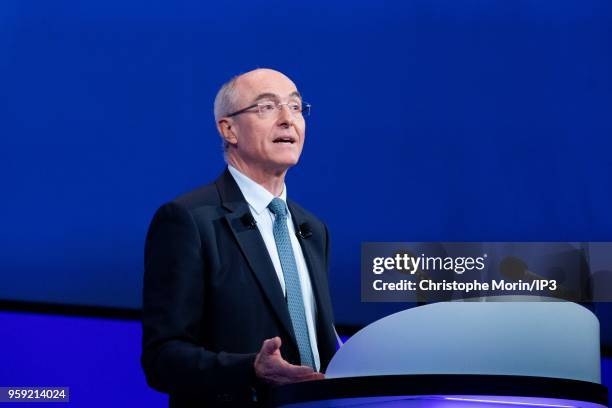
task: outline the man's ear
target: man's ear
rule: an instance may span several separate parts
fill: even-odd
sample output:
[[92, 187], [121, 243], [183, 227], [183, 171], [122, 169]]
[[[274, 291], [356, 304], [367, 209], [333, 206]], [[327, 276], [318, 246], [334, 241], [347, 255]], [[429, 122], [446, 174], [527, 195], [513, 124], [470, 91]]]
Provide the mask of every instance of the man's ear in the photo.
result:
[[219, 120], [217, 124], [217, 128], [222, 138], [224, 139], [225, 143], [234, 145], [237, 144], [237, 139], [234, 127], [232, 121], [226, 118], [224, 118]]

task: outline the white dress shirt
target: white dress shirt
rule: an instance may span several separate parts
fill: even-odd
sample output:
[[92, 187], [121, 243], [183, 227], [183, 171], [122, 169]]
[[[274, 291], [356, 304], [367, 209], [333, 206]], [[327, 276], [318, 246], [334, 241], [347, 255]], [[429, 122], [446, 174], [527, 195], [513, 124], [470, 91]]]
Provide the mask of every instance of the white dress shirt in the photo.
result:
[[[263, 187], [230, 165], [227, 166], [229, 170], [246, 200], [249, 205], [250, 210], [265, 244], [273, 264], [285, 297], [286, 291], [284, 277], [273, 233], [274, 214], [267, 207], [275, 196]], [[317, 372], [320, 368], [320, 359], [317, 345], [316, 330], [316, 304], [305, 258], [297, 238], [290, 211], [287, 213], [287, 225], [299, 276], [310, 342]], [[286, 202], [286, 185], [283, 185], [283, 190], [279, 198]]]

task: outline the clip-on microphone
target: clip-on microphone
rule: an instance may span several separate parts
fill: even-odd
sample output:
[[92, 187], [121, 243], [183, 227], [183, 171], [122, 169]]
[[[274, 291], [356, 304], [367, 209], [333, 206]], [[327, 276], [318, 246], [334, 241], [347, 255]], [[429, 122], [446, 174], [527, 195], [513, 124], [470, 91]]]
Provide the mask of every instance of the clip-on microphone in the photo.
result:
[[299, 238], [306, 239], [310, 238], [312, 235], [312, 231], [310, 225], [306, 222], [298, 226], [298, 230], [296, 234]]
[[257, 227], [256, 226], [257, 222], [256, 221], [250, 212], [246, 212], [240, 219], [244, 226], [245, 226], [249, 229], [253, 229]]

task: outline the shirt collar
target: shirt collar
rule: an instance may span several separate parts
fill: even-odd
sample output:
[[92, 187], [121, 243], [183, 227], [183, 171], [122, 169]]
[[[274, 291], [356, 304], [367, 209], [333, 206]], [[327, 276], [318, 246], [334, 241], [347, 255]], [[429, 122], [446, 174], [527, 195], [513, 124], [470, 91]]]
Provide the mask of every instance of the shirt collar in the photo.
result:
[[[228, 164], [228, 169], [251, 208], [258, 214], [265, 210], [275, 196], [272, 194], [262, 186], [248, 177], [232, 166]], [[287, 189], [285, 184], [283, 184], [283, 189], [279, 198], [286, 202]]]

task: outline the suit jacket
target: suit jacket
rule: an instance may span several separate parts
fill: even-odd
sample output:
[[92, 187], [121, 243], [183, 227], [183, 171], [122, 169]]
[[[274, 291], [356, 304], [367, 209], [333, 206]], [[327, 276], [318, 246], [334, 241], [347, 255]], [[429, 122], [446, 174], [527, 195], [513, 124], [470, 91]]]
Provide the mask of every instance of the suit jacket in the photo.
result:
[[[244, 406], [252, 403], [254, 392], [262, 391], [255, 378], [253, 365], [255, 357], [265, 339], [278, 336], [282, 339], [281, 354], [291, 364], [300, 364], [300, 358], [285, 298], [265, 244], [257, 227], [251, 226], [244, 216], [250, 213], [249, 206], [227, 168], [215, 182], [188, 193], [161, 207], [152, 220], [146, 240], [143, 303], [143, 351], [141, 361], [149, 386], [170, 395], [170, 407], [192, 407], [234, 405]], [[297, 232], [301, 224], [308, 223], [312, 235], [299, 239], [307, 263], [316, 301], [316, 330], [322, 372], [337, 349], [333, 323], [333, 314], [328, 285], [329, 238], [326, 225], [288, 199], [288, 205]]]

